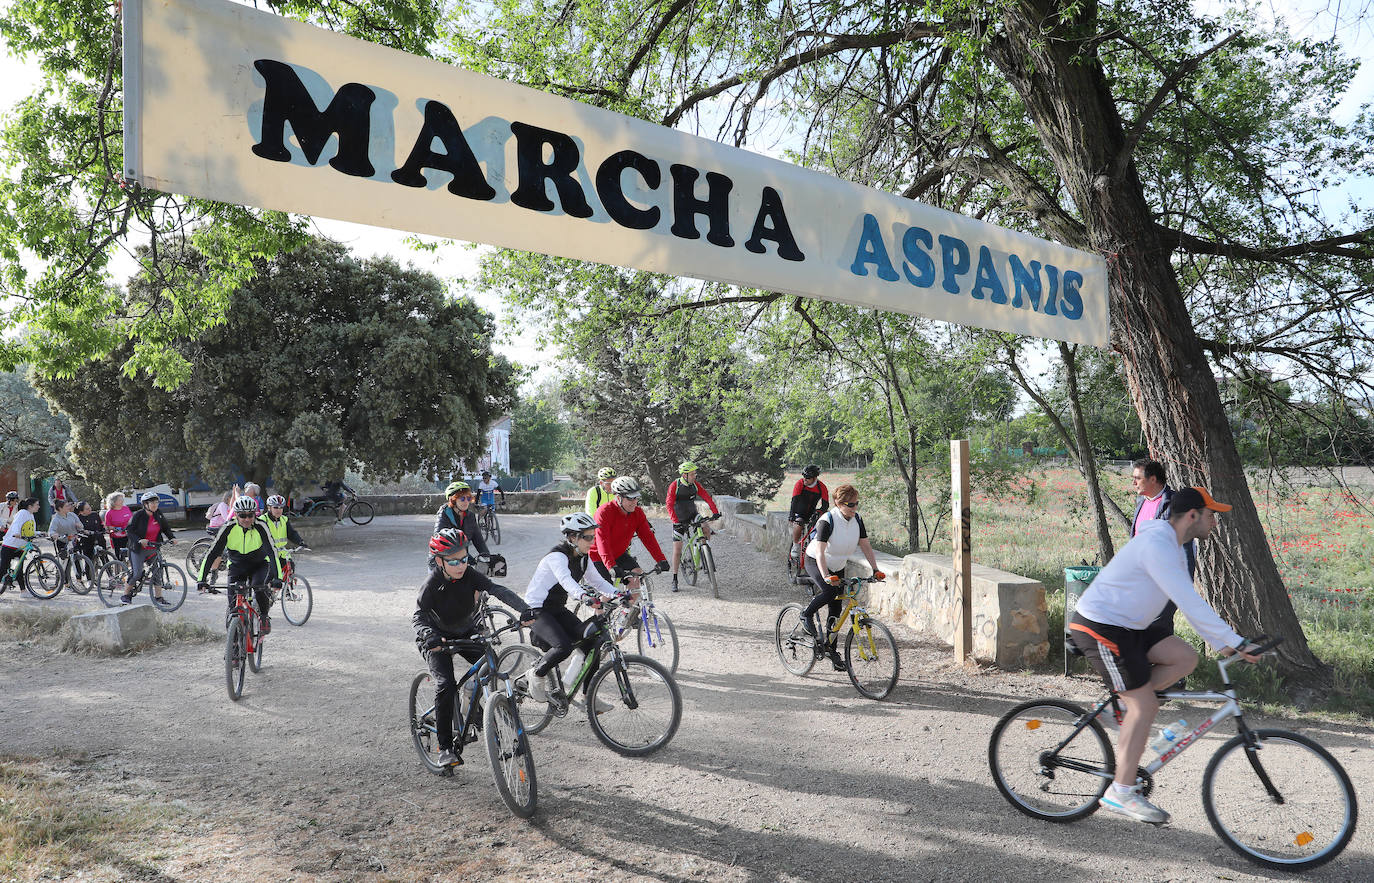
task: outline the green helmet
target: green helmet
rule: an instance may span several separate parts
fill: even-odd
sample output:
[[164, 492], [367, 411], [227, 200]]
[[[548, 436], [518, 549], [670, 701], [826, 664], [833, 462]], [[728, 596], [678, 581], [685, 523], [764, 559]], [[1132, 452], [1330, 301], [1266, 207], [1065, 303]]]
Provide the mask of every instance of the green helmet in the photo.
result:
[[460, 481], [452, 481], [447, 487], [445, 493], [446, 498], [461, 492], [470, 492], [471, 488], [466, 482]]
[[598, 480], [603, 481], [609, 480], [615, 477], [615, 471], [610, 467], [603, 467], [598, 471], [597, 476]]
[[692, 461], [688, 460], [683, 462], [679, 466], [679, 473], [684, 475], [697, 470], [697, 465]]

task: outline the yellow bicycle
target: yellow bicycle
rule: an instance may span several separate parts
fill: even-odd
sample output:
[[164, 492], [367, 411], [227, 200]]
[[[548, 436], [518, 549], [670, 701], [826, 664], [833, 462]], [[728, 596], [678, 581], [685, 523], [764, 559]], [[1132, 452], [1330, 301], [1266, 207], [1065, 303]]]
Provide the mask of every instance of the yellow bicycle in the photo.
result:
[[806, 605], [794, 602], [783, 607], [778, 614], [775, 627], [776, 650], [781, 663], [791, 674], [805, 676], [832, 645], [837, 645], [840, 631], [848, 624], [848, 631], [844, 641], [844, 657], [849, 678], [860, 694], [878, 701], [888, 696], [897, 683], [900, 667], [898, 650], [890, 630], [882, 623], [872, 618], [860, 603], [858, 595], [864, 585], [878, 580], [872, 578], [854, 577], [842, 581], [842, 609], [839, 616], [828, 621], [823, 637], [810, 635], [803, 626]]

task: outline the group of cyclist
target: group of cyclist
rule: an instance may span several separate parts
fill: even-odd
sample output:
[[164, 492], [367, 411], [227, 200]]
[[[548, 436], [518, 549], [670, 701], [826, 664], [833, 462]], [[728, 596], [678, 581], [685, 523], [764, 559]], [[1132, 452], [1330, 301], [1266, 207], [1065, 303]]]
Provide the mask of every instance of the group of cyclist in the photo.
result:
[[290, 522], [286, 498], [279, 494], [269, 495], [259, 506], [259, 499], [248, 491], [233, 499], [230, 505], [230, 518], [218, 528], [212, 545], [202, 559], [200, 571], [196, 575], [198, 592], [209, 590], [209, 578], [220, 566], [222, 561], [227, 562], [227, 613], [232, 612], [240, 586], [253, 591], [261, 619], [261, 635], [271, 633], [270, 611], [273, 601], [273, 590], [281, 587], [285, 575], [282, 554], [291, 542], [300, 549], [307, 548], [303, 538]]

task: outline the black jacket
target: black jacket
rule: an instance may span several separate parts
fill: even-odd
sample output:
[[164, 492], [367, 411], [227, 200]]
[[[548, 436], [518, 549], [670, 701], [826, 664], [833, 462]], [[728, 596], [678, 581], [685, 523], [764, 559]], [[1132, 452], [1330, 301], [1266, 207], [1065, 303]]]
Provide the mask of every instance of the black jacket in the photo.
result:
[[475, 632], [476, 592], [485, 591], [524, 616], [528, 608], [521, 597], [507, 588], [497, 585], [470, 565], [460, 580], [452, 581], [447, 579], [441, 568], [432, 568], [417, 597], [417, 607], [412, 619], [418, 643], [422, 647], [431, 636], [454, 637], [465, 637]]
[[[149, 521], [149, 512], [144, 506], [140, 506], [134, 512], [127, 529], [130, 549], [143, 549], [141, 542], [146, 539]], [[160, 510], [151, 514], [160, 528], [160, 538], [173, 539], [174, 533]]]
[[437, 534], [440, 530], [448, 528], [458, 528], [465, 533], [469, 541], [478, 551], [482, 556], [490, 556], [490, 552], [485, 542], [475, 513], [471, 507], [463, 514], [461, 520], [457, 519], [458, 511], [446, 504], [436, 514], [436, 521], [433, 533]]

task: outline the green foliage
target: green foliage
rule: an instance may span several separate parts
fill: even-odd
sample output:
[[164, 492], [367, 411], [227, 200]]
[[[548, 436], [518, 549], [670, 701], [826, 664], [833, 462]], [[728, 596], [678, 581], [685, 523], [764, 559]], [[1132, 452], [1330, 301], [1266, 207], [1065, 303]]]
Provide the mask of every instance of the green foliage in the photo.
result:
[[22, 464], [34, 474], [65, 473], [69, 471], [66, 448], [71, 431], [69, 422], [65, 415], [53, 412], [35, 391], [25, 369], [17, 369], [0, 374], [0, 464], [13, 465]]
[[[176, 355], [195, 370], [177, 389], [162, 389], [144, 373], [131, 376], [125, 367], [134, 345], [126, 343], [73, 378], [52, 377], [39, 382], [43, 393], [72, 417], [72, 458], [90, 480], [106, 488], [145, 480], [179, 482], [195, 474], [215, 484], [241, 475], [260, 482], [270, 476], [280, 488], [342, 476], [349, 467], [386, 479], [409, 472], [448, 473], [456, 461], [476, 455], [485, 446], [485, 428], [511, 404], [515, 372], [507, 361], [490, 353], [493, 320], [469, 300], [449, 298], [434, 275], [400, 267], [389, 259], [355, 260], [340, 245], [316, 240], [304, 248], [255, 267], [255, 282], [231, 295], [225, 323], [172, 343]], [[144, 275], [131, 284], [131, 303], [160, 297], [158, 282]], [[190, 267], [195, 255], [181, 258]]]
[[510, 441], [510, 463], [512, 471], [517, 473], [554, 468], [573, 445], [572, 432], [566, 416], [560, 412], [558, 402], [546, 392], [544, 394], [521, 398], [513, 411]]

